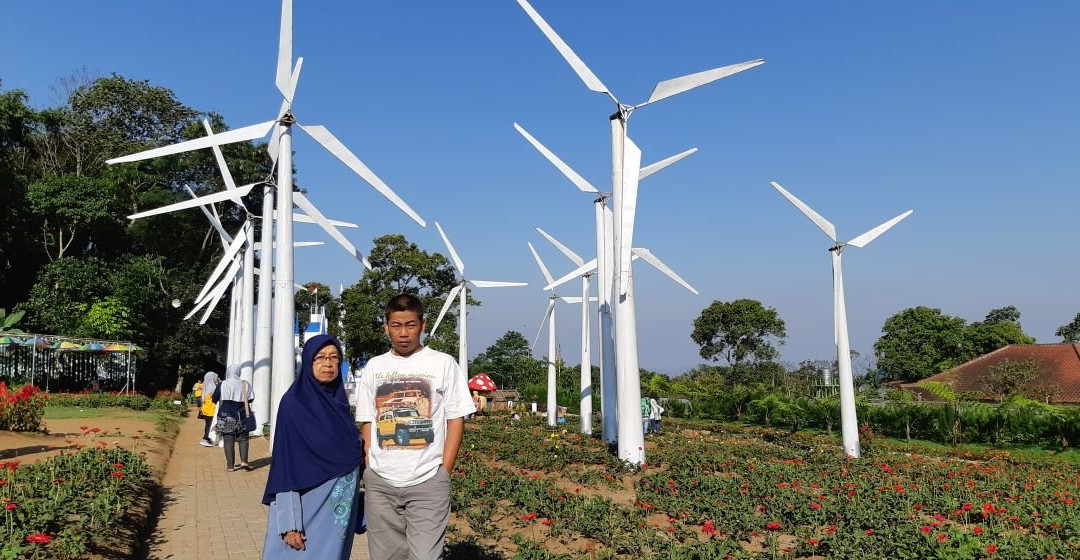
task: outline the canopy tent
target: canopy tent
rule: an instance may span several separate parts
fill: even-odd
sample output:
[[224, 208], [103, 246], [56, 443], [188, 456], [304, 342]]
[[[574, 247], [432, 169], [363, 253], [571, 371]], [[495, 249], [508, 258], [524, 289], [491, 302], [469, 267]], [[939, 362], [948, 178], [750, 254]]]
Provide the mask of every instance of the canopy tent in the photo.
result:
[[23, 333], [16, 336], [11, 333], [0, 333], [0, 379], [10, 384], [29, 383], [39, 386], [46, 390], [84, 390], [96, 384], [101, 388], [125, 392], [133, 390], [139, 354], [143, 349], [129, 341], [106, 341]]

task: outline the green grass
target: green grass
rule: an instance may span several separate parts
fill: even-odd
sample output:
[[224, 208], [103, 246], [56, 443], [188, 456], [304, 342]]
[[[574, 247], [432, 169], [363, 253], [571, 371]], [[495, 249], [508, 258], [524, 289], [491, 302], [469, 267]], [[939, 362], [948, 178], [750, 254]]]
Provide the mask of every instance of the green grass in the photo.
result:
[[99, 418], [126, 418], [141, 419], [151, 422], [156, 422], [156, 414], [152, 411], [136, 411], [126, 408], [119, 407], [99, 408], [83, 408], [63, 406], [45, 406], [43, 419], [61, 419], [84, 418], [90, 419]]

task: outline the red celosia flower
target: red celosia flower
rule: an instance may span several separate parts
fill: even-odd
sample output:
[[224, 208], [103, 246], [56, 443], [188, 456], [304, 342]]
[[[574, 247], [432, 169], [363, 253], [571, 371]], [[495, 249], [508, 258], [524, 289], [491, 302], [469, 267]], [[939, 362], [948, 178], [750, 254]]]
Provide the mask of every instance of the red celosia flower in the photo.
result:
[[80, 426], [80, 428], [78, 429], [85, 431], [89, 429], [89, 427], [87, 426]]
[[704, 535], [713, 536], [717, 536], [717, 531], [715, 528], [714, 522], [711, 520], [706, 520], [703, 524], [701, 530]]
[[976, 535], [981, 535], [984, 531], [984, 529], [980, 526], [975, 526], [973, 529], [973, 533]]
[[941, 533], [936, 536], [936, 540], [940, 543], [945, 543], [948, 539], [948, 535]]
[[26, 541], [31, 543], [38, 544], [46, 544], [50, 542], [51, 538], [49, 535], [42, 533], [32, 533], [26, 537]]
[[773, 531], [779, 530], [781, 527], [781, 523], [777, 521], [771, 521], [766, 524], [766, 529]]
[[547, 518], [542, 521], [543, 526], [544, 525], [549, 526], [553, 524], [553, 520], [549, 518]]
[[993, 554], [997, 552], [999, 550], [998, 549], [997, 545], [993, 544], [989, 544], [986, 548], [986, 552], [989, 554]]
[[11, 511], [16, 509], [18, 505], [14, 502], [10, 502], [4, 505], [5, 509], [6, 510]]
[[827, 535], [833, 535], [837, 532], [837, 528], [835, 525], [831, 525], [826, 528], [826, 531]]
[[113, 477], [118, 479], [124, 477], [124, 473], [119, 471], [115, 471], [111, 473]]
[[812, 546], [816, 546], [819, 544], [819, 540], [815, 539], [808, 539], [807, 542], [809, 544]]
[[817, 510], [821, 508], [822, 507], [820, 503], [815, 503], [817, 502], [813, 503], [812, 503], [810, 507], [814, 510]]
[[921, 527], [920, 530], [922, 533], [927, 534], [931, 532], [931, 528], [928, 526], [925, 525]]
[[111, 466], [115, 469], [121, 469], [125, 467], [124, 463], [115, 463]]
[[538, 515], [536, 512], [531, 512], [521, 517], [523, 521], [531, 521], [536, 519]]
[[872, 535], [874, 534], [874, 530], [872, 529], [867, 529], [863, 532], [867, 535]]
[[100, 432], [100, 428], [96, 427], [94, 427], [89, 430], [92, 433], [98, 433]]

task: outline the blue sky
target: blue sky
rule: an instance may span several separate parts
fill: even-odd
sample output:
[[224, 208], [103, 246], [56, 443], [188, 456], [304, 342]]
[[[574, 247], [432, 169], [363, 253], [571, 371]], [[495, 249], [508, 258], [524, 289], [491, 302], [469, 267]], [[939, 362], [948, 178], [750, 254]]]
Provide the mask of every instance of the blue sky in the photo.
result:
[[[753, 298], [777, 309], [789, 328], [784, 360], [834, 357], [828, 239], [767, 184], [775, 179], [834, 223], [846, 240], [911, 207], [916, 213], [865, 248], [845, 252], [845, 275], [852, 348], [868, 355], [886, 317], [908, 306], [929, 305], [974, 321], [996, 306], [1017, 305], [1025, 330], [1043, 342], [1058, 341], [1053, 332], [1080, 310], [1076, 252], [1080, 138], [1080, 44], [1074, 36], [1080, 5], [1072, 2], [684, 2], [536, 0], [533, 5], [622, 101], [639, 102], [662, 80], [761, 56], [765, 65], [642, 109], [630, 120], [630, 132], [649, 163], [693, 146], [700, 152], [642, 183], [635, 245], [648, 247], [702, 293], [695, 297], [644, 265], [636, 268], [641, 366], [677, 374], [702, 361], [689, 337], [692, 321], [711, 301]], [[571, 265], [531, 229], [540, 226], [583, 255], [593, 252], [592, 204], [523, 140], [510, 126], [517, 121], [603, 191], [610, 183], [609, 99], [586, 88], [514, 1], [424, 2], [340, 2], [309, 0], [295, 5], [294, 55], [306, 58], [294, 108], [301, 123], [326, 125], [430, 223], [440, 221], [475, 279], [529, 281], [528, 287], [476, 291], [484, 305], [469, 316], [470, 355], [481, 351], [509, 328], [534, 336], [546, 302], [542, 279], [524, 243], [532, 240], [557, 276]], [[6, 6], [0, 72], [3, 89], [24, 88], [38, 107], [55, 103], [50, 85], [83, 66], [96, 75], [114, 72], [168, 87], [193, 108], [221, 112], [233, 128], [274, 118], [280, 96], [273, 87], [279, 6], [270, 1], [113, 2], [21, 2]], [[327, 215], [362, 225], [345, 233], [365, 252], [377, 235], [399, 231], [428, 250], [445, 251], [433, 225], [422, 230], [314, 143], [301, 137], [295, 144], [299, 180]], [[298, 251], [296, 279], [351, 284], [362, 272], [336, 245]], [[579, 331], [577, 312], [563, 307], [558, 327], [562, 354], [577, 363]], [[324, 240], [312, 226], [298, 226], [296, 239]]]

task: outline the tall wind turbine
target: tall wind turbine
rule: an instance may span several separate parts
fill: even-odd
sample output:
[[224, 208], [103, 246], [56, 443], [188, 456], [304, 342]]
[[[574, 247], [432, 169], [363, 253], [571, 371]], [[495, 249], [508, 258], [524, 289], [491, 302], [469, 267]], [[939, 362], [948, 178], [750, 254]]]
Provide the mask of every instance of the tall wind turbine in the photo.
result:
[[[586, 311], [582, 334], [582, 346], [585, 356], [581, 366], [583, 371], [592, 366], [587, 361], [588, 336], [587, 309], [589, 299], [587, 289], [581, 298], [557, 296], [552, 287], [543, 289], [551, 292], [544, 316], [539, 326], [532, 347], [535, 348], [546, 322], [548, 326], [547, 383], [547, 421], [549, 426], [555, 426], [557, 422], [557, 381], [556, 377], [557, 355], [556, 320], [555, 307], [558, 300], [567, 303], [581, 303]], [[531, 243], [527, 244], [541, 272], [548, 284], [554, 283], [554, 279]], [[583, 416], [587, 409], [581, 409]], [[588, 405], [591, 407], [591, 398]]]
[[450, 254], [461, 281], [451, 289], [430, 332], [429, 336], [434, 334], [452, 304], [455, 297], [459, 297], [459, 366], [464, 374], [468, 376], [467, 361], [467, 319], [466, 312], [468, 285], [470, 283], [476, 288], [527, 286], [527, 283], [521, 282], [470, 280], [466, 279], [464, 263], [455, 250], [450, 241], [438, 222], [434, 222], [442, 239]]
[[[293, 326], [295, 314], [292, 289], [294, 277], [293, 268], [293, 229], [292, 210], [294, 203], [292, 168], [292, 126], [297, 126], [423, 227], [427, 223], [323, 125], [301, 125], [291, 110], [303, 60], [299, 57], [293, 65], [292, 48], [292, 0], [282, 0], [275, 84], [283, 98], [280, 108], [272, 120], [214, 135], [108, 160], [109, 164], [137, 161], [235, 142], [260, 139], [270, 134], [270, 153], [277, 166], [277, 215], [275, 237], [273, 340], [272, 360], [273, 382], [271, 409], [271, 435], [273, 439], [278, 402], [295, 378], [295, 347], [293, 343]], [[264, 220], [267, 195], [264, 191]], [[260, 296], [260, 305], [266, 305], [264, 298]], [[264, 240], [264, 246], [269, 246], [268, 240]]]
[[631, 272], [631, 255], [636, 209], [641, 151], [627, 134], [628, 119], [636, 109], [714, 81], [746, 70], [765, 63], [761, 58], [659, 82], [648, 99], [636, 105], [622, 104], [526, 0], [518, 0], [519, 4], [590, 90], [605, 94], [614, 102], [617, 111], [609, 117], [612, 137], [612, 181], [614, 232], [613, 248], [615, 257], [612, 299], [614, 304], [618, 406], [618, 446], [620, 458], [637, 465], [645, 461], [643, 432], [640, 428], [640, 393], [635, 310]]
[[834, 301], [834, 338], [837, 349], [838, 373], [839, 381], [843, 446], [846, 454], [856, 458], [860, 457], [860, 450], [855, 400], [854, 381], [852, 371], [841, 260], [844, 249], [848, 246], [863, 247], [911, 214], [914, 210], [909, 210], [866, 232], [846, 242], [838, 242], [835, 226], [776, 182], [770, 182], [773, 187], [827, 235], [834, 244], [829, 248], [832, 262]]
[[[595, 196], [593, 200], [596, 232], [598, 311], [600, 342], [598, 346], [601, 374], [601, 412], [603, 421], [602, 434], [605, 441], [612, 442], [617, 440], [616, 403], [618, 399], [616, 387], [616, 357], [611, 300], [611, 275], [614, 259], [613, 238], [613, 213], [606, 203], [612, 194], [601, 192], [523, 128], [515, 123], [514, 128], [582, 192]], [[696, 152], [698, 148], [692, 148], [642, 168], [638, 171], [638, 179], [642, 180], [662, 169]]]

